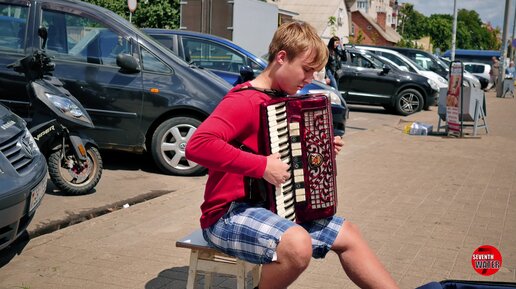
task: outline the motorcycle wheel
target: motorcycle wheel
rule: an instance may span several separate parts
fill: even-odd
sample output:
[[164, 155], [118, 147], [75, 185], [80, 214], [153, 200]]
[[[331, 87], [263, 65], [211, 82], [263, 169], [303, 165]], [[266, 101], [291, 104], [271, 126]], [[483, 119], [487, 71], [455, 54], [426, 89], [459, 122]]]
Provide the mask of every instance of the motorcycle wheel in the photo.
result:
[[[84, 168], [80, 169], [75, 163], [68, 148], [65, 151], [65, 156], [63, 160], [61, 156], [63, 150], [59, 149], [51, 154], [48, 159], [48, 166], [50, 178], [57, 187], [64, 193], [70, 195], [79, 195], [89, 193], [97, 184], [101, 177], [103, 165], [99, 151], [94, 147], [90, 146], [86, 147], [87, 163]], [[67, 166], [66, 162], [71, 162], [72, 167]]]

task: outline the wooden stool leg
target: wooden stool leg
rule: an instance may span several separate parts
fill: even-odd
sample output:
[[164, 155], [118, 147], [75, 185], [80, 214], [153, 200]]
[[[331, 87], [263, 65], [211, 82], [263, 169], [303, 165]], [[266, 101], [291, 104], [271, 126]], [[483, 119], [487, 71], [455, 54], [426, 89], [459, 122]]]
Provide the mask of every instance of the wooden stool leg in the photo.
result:
[[245, 267], [245, 262], [239, 259], [237, 259], [236, 262], [236, 268], [237, 272], [236, 273], [237, 289], [245, 289], [246, 272]]
[[188, 276], [186, 289], [194, 289], [195, 285], [195, 281], [197, 273], [197, 266], [199, 254], [198, 250], [194, 250], [192, 249], [191, 251], [189, 268], [188, 272]]
[[252, 277], [253, 283], [252, 281], [253, 288], [257, 287], [259, 283], [260, 277], [260, 272], [261, 266], [256, 264], [252, 270]]
[[209, 289], [211, 288], [212, 276], [213, 274], [210, 272], [206, 272], [205, 275], [204, 287], [205, 289]]

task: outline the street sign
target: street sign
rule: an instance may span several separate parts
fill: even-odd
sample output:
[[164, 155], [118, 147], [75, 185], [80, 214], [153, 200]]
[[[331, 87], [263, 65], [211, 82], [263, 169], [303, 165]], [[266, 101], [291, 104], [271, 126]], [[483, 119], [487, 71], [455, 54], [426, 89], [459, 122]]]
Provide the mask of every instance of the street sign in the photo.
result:
[[127, 0], [128, 7], [131, 13], [132, 13], [136, 10], [137, 6], [137, 0]]

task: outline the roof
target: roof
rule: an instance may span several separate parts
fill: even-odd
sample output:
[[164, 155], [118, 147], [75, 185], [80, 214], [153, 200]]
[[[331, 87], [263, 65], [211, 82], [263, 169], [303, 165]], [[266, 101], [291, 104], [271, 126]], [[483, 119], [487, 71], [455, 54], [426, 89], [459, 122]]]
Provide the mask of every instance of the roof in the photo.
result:
[[[455, 55], [470, 56], [476, 56], [493, 57], [491, 56], [499, 57], [501, 56], [501, 52], [497, 50], [481, 50], [461, 49], [456, 49], [455, 51]], [[443, 56], [447, 57], [451, 55], [451, 50], [447, 50], [443, 55]]]
[[395, 31], [394, 29], [387, 25], [385, 30], [382, 29], [382, 28], [374, 19], [364, 12], [360, 10], [356, 10], [351, 13], [358, 13], [371, 24], [378, 33], [386, 40], [393, 43], [398, 43], [401, 39], [401, 38], [400, 34]]

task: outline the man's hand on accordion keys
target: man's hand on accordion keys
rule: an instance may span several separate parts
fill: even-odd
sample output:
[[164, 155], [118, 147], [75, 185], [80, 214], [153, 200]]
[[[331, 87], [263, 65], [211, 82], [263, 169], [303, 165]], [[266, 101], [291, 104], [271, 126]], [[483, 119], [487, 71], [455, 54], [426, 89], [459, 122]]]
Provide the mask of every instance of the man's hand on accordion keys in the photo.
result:
[[290, 176], [289, 169], [289, 165], [282, 161], [280, 157], [282, 156], [278, 153], [267, 156], [267, 163], [265, 171], [263, 177], [266, 181], [275, 186], [278, 186], [285, 182]]
[[334, 139], [334, 145], [335, 153], [338, 154], [342, 149], [344, 145], [344, 142], [340, 136], [335, 136]]

